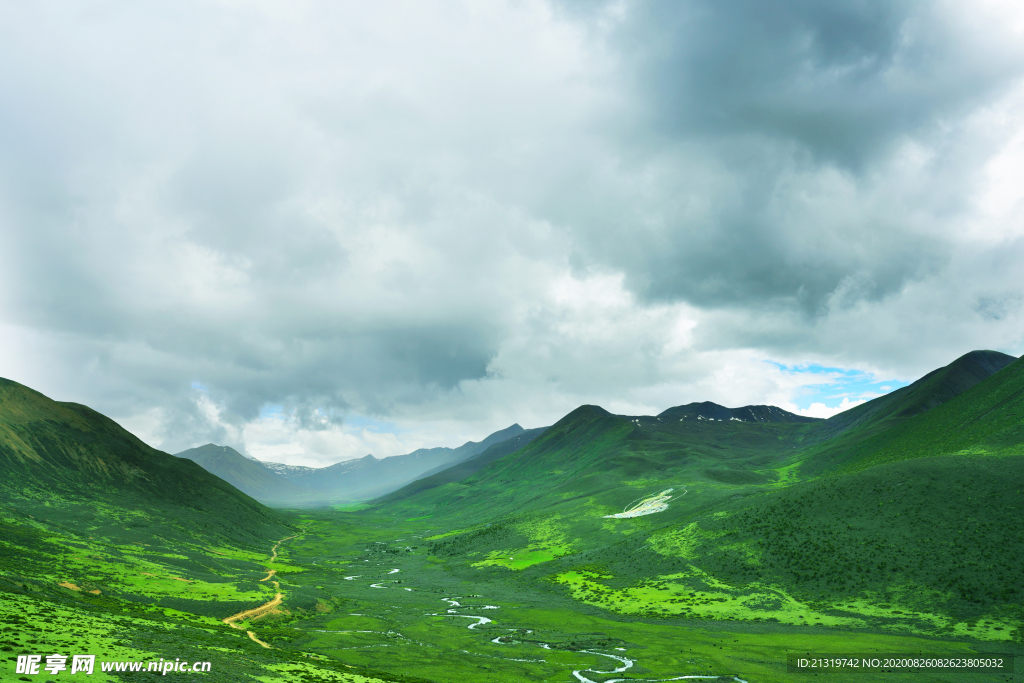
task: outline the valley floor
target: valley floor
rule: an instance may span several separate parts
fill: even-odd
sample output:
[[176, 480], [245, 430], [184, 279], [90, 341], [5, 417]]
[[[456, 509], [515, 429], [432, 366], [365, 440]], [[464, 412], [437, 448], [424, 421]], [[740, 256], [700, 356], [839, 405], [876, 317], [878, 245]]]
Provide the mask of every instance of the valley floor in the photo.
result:
[[[423, 524], [360, 519], [361, 535], [333, 535], [338, 515], [307, 515], [308, 532], [287, 546], [288, 559], [305, 569], [288, 580], [307, 585], [314, 584], [331, 595], [331, 611], [294, 620], [286, 616], [252, 627], [273, 647], [317, 653], [359, 667], [435, 681], [571, 681], [602, 683], [619, 680], [653, 681], [699, 679], [755, 683], [798, 680], [810, 674], [787, 673], [787, 653], [924, 653], [963, 655], [979, 652], [1024, 652], [1016, 644], [881, 632], [877, 630], [628, 615], [579, 602], [568, 587], [551, 580], [538, 584], [512, 568], [448, 563], [426, 552], [433, 530]], [[829, 680], [884, 681], [1020, 681], [1005, 674], [923, 672], [858, 672]]]
[[[428, 681], [609, 683], [613, 681], [711, 680], [756, 683], [801, 680], [815, 674], [787, 673], [787, 654], [841, 653], [865, 655], [923, 653], [959, 656], [981, 653], [1012, 653], [1023, 663], [1024, 647], [1008, 641], [954, 634], [941, 637], [829, 622], [810, 625], [743, 620], [741, 611], [712, 597], [687, 594], [657, 581], [600, 593], [600, 573], [557, 572], [555, 559], [565, 550], [549, 538], [546, 545], [509, 551], [509, 556], [447, 557], [436, 553], [437, 542], [460, 536], [460, 530], [430, 528], [429, 519], [399, 521], [370, 513], [323, 512], [297, 516], [298, 535], [267, 543], [263, 552], [157, 548], [120, 549], [121, 558], [107, 556], [113, 549], [83, 543], [80, 556], [66, 555], [41, 584], [13, 582], [9, 571], [2, 578], [5, 598], [0, 604], [4, 680], [40, 680], [44, 678], [11, 676], [19, 654], [96, 654], [97, 660], [145, 662], [174, 659], [211, 662], [210, 674], [170, 673], [171, 680], [250, 681], [269, 683]], [[954, 672], [861, 672], [828, 675], [829, 680], [986, 682], [1024, 680], [1021, 675]], [[157, 680], [157, 673], [98, 671], [90, 680]]]

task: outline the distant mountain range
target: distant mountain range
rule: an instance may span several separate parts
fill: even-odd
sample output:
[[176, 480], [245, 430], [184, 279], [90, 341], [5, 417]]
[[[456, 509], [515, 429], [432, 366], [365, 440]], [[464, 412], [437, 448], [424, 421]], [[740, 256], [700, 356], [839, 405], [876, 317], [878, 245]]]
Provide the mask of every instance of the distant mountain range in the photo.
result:
[[491, 447], [513, 439], [523, 446], [526, 442], [519, 437], [527, 432], [516, 423], [509, 427], [494, 433], [479, 442], [468, 442], [456, 448], [441, 447], [417, 450], [408, 454], [379, 459], [371, 455], [341, 462], [322, 468], [315, 468], [260, 461], [243, 455], [229, 447], [209, 444], [178, 453], [176, 457], [188, 459], [264, 503], [281, 506], [303, 506], [364, 500], [385, 494], [419, 478], [442, 470], [483, 453]]
[[[228, 447], [209, 444], [177, 453], [177, 457], [189, 459], [265, 504], [285, 507], [330, 504], [366, 500], [384, 496], [384, 500], [396, 499], [443, 484], [461, 480], [525, 446], [545, 431], [546, 427], [525, 430], [517, 423], [478, 442], [468, 442], [456, 448], [442, 447], [418, 450], [408, 454], [379, 459], [371, 455], [344, 461], [322, 468], [315, 468], [260, 461]], [[725, 421], [772, 424], [818, 423], [818, 418], [804, 417], [773, 406], [759, 405], [730, 409], [709, 401], [670, 408], [654, 418], [648, 416], [625, 418], [634, 421]], [[400, 488], [403, 492], [389, 496]]]
[[[723, 481], [756, 478], [742, 454], [750, 452], [753, 463], [794, 439], [788, 449], [800, 448], [806, 456], [802, 467], [807, 473], [831, 471], [867, 459], [876, 462], [906, 421], [945, 404], [1017, 359], [994, 351], [975, 351], [903, 388], [825, 420], [801, 416], [773, 406], [725, 407], [708, 401], [669, 408], [656, 416], [615, 416], [596, 406], [582, 406], [551, 427], [526, 430], [516, 423], [477, 442], [470, 441], [456, 448], [432, 448], [380, 459], [370, 455], [321, 468], [285, 465], [246, 457], [229, 447], [209, 444], [176, 454], [179, 460], [191, 460], [206, 472], [174, 475], [176, 483], [209, 473], [235, 489], [263, 503], [279, 507], [298, 507], [375, 499], [385, 503], [414, 498], [440, 486], [439, 493], [497, 467], [503, 471], [515, 465], [515, 477], [533, 481], [542, 488], [562, 480], [566, 466], [578, 460], [600, 470], [605, 451], [629, 471], [676, 467], [683, 454], [689, 461], [708, 460], [705, 475]], [[124, 490], [150, 491], [154, 500], [165, 499], [185, 485], [152, 487], [155, 477], [139, 474], [153, 467], [176, 468], [156, 455], [142, 468], [139, 457], [144, 452], [157, 453], [108, 419], [81, 405], [56, 403], [7, 379], [0, 384], [4, 405], [22, 405], [20, 421], [9, 416], [0, 426], [0, 456], [6, 457], [9, 466], [25, 468], [39, 452], [40, 467], [33, 470], [33, 478], [51, 478], [55, 485], [65, 485], [74, 471]], [[585, 453], [566, 452], [563, 439], [572, 434], [571, 443], [583, 443], [585, 434], [596, 429], [608, 435], [619, 434], [611, 443], [589, 443]], [[740, 440], [729, 432], [708, 432], [702, 429], [719, 423], [764, 425], [769, 431], [750, 433]], [[657, 433], [665, 446], [630, 456], [639, 437], [646, 442]], [[555, 448], [559, 467], [538, 471], [541, 454]], [[97, 457], [86, 455], [102, 443], [120, 457]], [[69, 444], [84, 437], [91, 448], [73, 448]], [[733, 455], [721, 462], [724, 451]]]

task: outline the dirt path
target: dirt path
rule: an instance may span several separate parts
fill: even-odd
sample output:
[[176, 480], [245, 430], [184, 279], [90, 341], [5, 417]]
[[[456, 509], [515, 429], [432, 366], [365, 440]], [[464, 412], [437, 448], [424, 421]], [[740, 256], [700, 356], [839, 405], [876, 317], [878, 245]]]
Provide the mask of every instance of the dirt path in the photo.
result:
[[271, 562], [275, 561], [277, 556], [277, 550], [283, 542], [291, 539], [297, 537], [297, 535], [293, 535], [293, 536], [282, 539], [275, 544], [272, 549], [272, 555], [270, 559]]
[[[247, 619], [257, 619], [269, 613], [283, 602], [283, 594], [280, 590], [279, 581], [272, 581], [276, 592], [273, 599], [258, 607], [244, 611], [223, 619], [222, 622], [234, 628], [241, 629], [237, 622], [243, 621]], [[278, 541], [273, 547], [270, 562], [276, 561], [278, 549], [282, 543], [298, 536], [294, 535]], [[248, 637], [265, 648], [272, 649], [269, 644], [259, 639], [253, 631], [246, 630]], [[262, 582], [270, 579], [278, 572], [275, 570], [268, 570], [267, 576], [258, 581]]]
[[272, 646], [265, 642], [257, 638], [256, 634], [252, 631], [246, 631], [249, 638], [263, 647], [268, 649], [272, 649]]
[[248, 619], [256, 619], [264, 615], [279, 605], [283, 602], [283, 594], [279, 590], [279, 582], [273, 581], [274, 587], [278, 591], [273, 599], [258, 607], [244, 611], [221, 620], [225, 623], [237, 628], [235, 622], [242, 621]]

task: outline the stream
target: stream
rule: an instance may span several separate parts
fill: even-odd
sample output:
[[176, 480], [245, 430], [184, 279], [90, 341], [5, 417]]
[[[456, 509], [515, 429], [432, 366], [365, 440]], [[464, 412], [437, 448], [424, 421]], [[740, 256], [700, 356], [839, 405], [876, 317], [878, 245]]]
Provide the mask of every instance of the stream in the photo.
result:
[[[638, 660], [621, 655], [610, 654], [593, 650], [579, 650], [579, 652], [611, 659], [622, 665], [607, 671], [590, 668], [573, 670], [572, 674], [579, 683], [620, 683], [630, 681], [641, 681], [651, 683], [684, 680], [714, 680], [724, 678], [729, 678], [736, 683], [750, 683], [738, 676], [720, 675], [686, 675], [667, 678], [614, 678], [595, 681], [584, 674], [596, 674], [601, 676], [625, 672], [632, 667]], [[459, 614], [457, 610], [470, 608], [482, 610], [501, 609], [497, 605], [463, 606], [459, 601], [459, 596], [439, 598], [450, 606], [444, 613], [428, 613], [424, 616], [465, 618], [477, 620], [466, 628], [473, 630], [490, 623], [494, 623], [492, 619], [481, 615]], [[510, 661], [548, 662], [544, 659], [525, 659], [493, 657]], [[502, 641], [503, 635], [489, 641], [497, 645], [507, 645], [512, 643]], [[536, 643], [541, 649], [553, 650], [549, 643]], [[388, 588], [380, 584], [386, 581], [370, 584], [370, 588]], [[386, 575], [391, 575], [401, 571], [397, 568], [392, 568]], [[353, 580], [362, 577], [359, 575], [343, 577], [347, 580]], [[395, 632], [389, 632], [403, 639], [402, 634]], [[372, 633], [376, 631], [355, 631], [362, 633]], [[525, 634], [532, 634], [533, 630], [526, 630]], [[398, 583], [394, 579], [387, 583]], [[615, 648], [623, 652], [625, 648]], [[335, 631], [340, 634], [346, 631]], [[413, 588], [405, 588], [407, 592]]]
[[[589, 678], [583, 673], [601, 674], [603, 675], [621, 673], [632, 667], [637, 660], [623, 656], [604, 653], [592, 650], [579, 650], [581, 652], [617, 660], [622, 666], [609, 671], [590, 669], [573, 670], [572, 674], [581, 683], [619, 683], [623, 681], [647, 681], [654, 682], [693, 679], [720, 679], [719, 675], [689, 675], [670, 678], [652, 679], [629, 679], [623, 678], [609, 679], [599, 682]], [[463, 606], [454, 598], [442, 598], [441, 600], [451, 605], [446, 614], [435, 614], [435, 616], [453, 616], [478, 619], [477, 623], [469, 625], [468, 629], [474, 629], [487, 623], [492, 623], [491, 619], [478, 615], [450, 614]], [[501, 645], [509, 644], [501, 641], [500, 636], [489, 642]], [[733, 675], [732, 680], [738, 683], [750, 683]], [[538, 643], [541, 648], [551, 650], [550, 643]], [[498, 609], [498, 606], [486, 605], [478, 609]], [[522, 660], [514, 659], [510, 661], [537, 661], [544, 662], [547, 660]]]

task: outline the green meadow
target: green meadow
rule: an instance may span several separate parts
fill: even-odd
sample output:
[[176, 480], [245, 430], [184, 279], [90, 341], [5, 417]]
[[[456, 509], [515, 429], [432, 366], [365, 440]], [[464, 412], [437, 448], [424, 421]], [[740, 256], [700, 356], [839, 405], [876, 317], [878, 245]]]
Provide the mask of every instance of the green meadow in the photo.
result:
[[[0, 383], [0, 406], [29, 405], [0, 425], [0, 454], [7, 469], [0, 508], [1, 680], [42, 680], [13, 674], [18, 654], [93, 654], [108, 661], [211, 661], [208, 674], [177, 674], [182, 680], [279, 682], [368, 681], [578, 682], [708, 680], [760, 683], [809, 680], [816, 675], [787, 672], [787, 655], [831, 654], [973, 656], [1008, 655], [1018, 660], [1017, 673], [955, 670], [830, 672], [830, 681], [1024, 681], [1024, 421], [1024, 366], [1019, 361], [973, 385], [950, 368], [824, 422], [705, 419], [700, 404], [671, 409], [660, 416], [627, 418], [583, 405], [522, 447], [460, 471], [466, 476], [433, 476], [375, 501], [311, 510], [270, 510], [194, 465], [151, 450], [96, 415]], [[135, 471], [152, 460], [152, 479], [96, 476], [82, 486], [82, 472]], [[171, 680], [153, 673], [99, 673], [94, 680]], [[664, 504], [633, 517], [613, 517], [660, 493]], [[158, 472], [173, 472], [178, 486], [156, 486]]]

